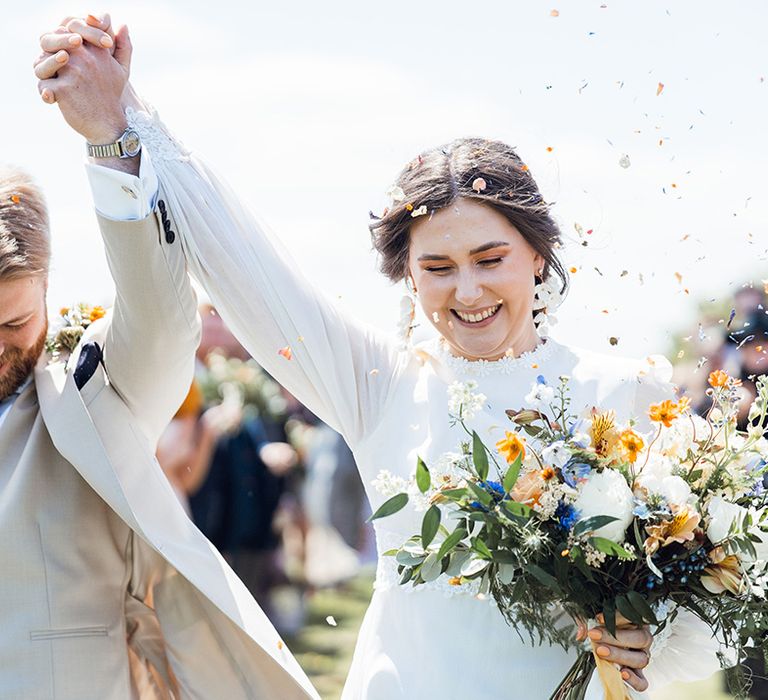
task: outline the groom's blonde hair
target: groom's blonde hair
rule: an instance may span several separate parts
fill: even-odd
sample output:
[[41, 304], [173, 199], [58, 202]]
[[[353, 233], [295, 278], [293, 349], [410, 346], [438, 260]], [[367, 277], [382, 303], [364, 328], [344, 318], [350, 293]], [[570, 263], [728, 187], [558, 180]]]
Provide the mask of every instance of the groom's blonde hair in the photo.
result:
[[49, 269], [51, 251], [50, 244], [48, 211], [42, 192], [27, 173], [17, 167], [0, 165], [0, 282], [27, 276], [47, 276]]

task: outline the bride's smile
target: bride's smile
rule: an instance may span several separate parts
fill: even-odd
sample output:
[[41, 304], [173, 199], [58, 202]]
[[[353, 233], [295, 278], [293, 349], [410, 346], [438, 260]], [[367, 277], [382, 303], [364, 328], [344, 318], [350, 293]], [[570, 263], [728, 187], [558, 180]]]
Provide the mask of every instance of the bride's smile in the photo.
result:
[[468, 359], [497, 359], [508, 354], [519, 355], [534, 348], [540, 342], [533, 321], [532, 305], [536, 276], [545, 264], [543, 259], [504, 216], [487, 205], [461, 197], [452, 206], [436, 211], [431, 217], [420, 219], [412, 226], [409, 256], [409, 270], [418, 298], [427, 317], [444, 338], [453, 352]]

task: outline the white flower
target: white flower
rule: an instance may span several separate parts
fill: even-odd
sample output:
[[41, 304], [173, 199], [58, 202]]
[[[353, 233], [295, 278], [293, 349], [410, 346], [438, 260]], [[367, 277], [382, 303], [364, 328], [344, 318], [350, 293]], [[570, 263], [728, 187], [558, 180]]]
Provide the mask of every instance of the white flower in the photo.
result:
[[456, 381], [448, 386], [448, 407], [450, 415], [466, 421], [472, 420], [478, 412], [482, 410], [487, 399], [484, 394], [477, 392], [478, 386], [475, 381], [461, 382]]
[[400, 493], [408, 491], [408, 483], [404, 478], [394, 475], [388, 470], [381, 470], [375, 479], [371, 483], [377, 492], [386, 498], [390, 498]]
[[600, 515], [612, 516], [619, 519], [596, 530], [594, 534], [611, 540], [617, 543], [623, 543], [626, 529], [632, 521], [634, 504], [633, 494], [623, 475], [619, 471], [612, 469], [605, 469], [601, 472], [593, 471], [581, 489], [581, 492], [574, 505], [580, 513], [580, 519], [585, 519]]
[[387, 191], [386, 194], [393, 204], [404, 201], [405, 199], [405, 194], [403, 190], [400, 186], [394, 185]]
[[547, 311], [552, 311], [558, 307], [563, 301], [560, 291], [553, 279], [549, 279], [535, 286], [534, 293], [533, 311], [536, 311], [547, 308]]
[[554, 467], [563, 468], [571, 457], [571, 453], [563, 441], [556, 441], [541, 451], [541, 457], [544, 462]]
[[691, 495], [691, 489], [688, 483], [684, 479], [679, 476], [671, 475], [660, 477], [657, 474], [644, 472], [639, 478], [639, 482], [650, 494], [662, 496], [670, 506], [681, 506], [687, 503]]
[[554, 400], [555, 394], [555, 390], [551, 387], [544, 383], [537, 381], [532, 387], [530, 392], [526, 395], [524, 399], [526, 403], [533, 408], [541, 409], [542, 408], [548, 408]]
[[728, 535], [734, 522], [743, 520], [747, 510], [716, 495], [708, 504], [708, 515], [709, 523], [707, 529], [707, 536], [713, 544], [717, 544], [723, 541]]

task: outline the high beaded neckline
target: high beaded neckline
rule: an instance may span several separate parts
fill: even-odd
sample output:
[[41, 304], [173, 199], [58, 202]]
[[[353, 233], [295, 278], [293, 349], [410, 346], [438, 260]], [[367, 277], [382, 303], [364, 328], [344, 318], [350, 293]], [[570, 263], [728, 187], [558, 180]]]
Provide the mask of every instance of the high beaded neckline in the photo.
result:
[[543, 339], [535, 348], [516, 357], [512, 356], [506, 356], [496, 360], [471, 360], [452, 354], [442, 337], [436, 341], [436, 355], [441, 363], [457, 374], [480, 377], [495, 374], [510, 374], [523, 368], [536, 369], [547, 359], [551, 356], [557, 344], [550, 338]]

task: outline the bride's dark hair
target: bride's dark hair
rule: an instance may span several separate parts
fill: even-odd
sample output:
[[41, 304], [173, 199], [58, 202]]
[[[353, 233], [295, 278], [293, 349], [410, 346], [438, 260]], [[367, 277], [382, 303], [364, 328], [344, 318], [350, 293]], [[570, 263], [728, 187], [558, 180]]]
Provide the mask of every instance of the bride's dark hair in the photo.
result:
[[406, 166], [393, 185], [402, 189], [404, 200], [395, 202], [381, 217], [373, 216], [369, 226], [374, 247], [381, 256], [381, 271], [394, 282], [402, 280], [407, 272], [411, 225], [419, 219], [411, 215], [424, 205], [428, 215], [432, 212], [449, 206], [458, 198], [472, 199], [492, 208], [504, 216], [545, 261], [544, 280], [553, 274], [560, 278], [563, 293], [568, 285], [568, 277], [556, 251], [561, 246], [561, 234], [528, 169], [513, 148], [502, 142], [476, 138], [464, 138], [424, 152]]

